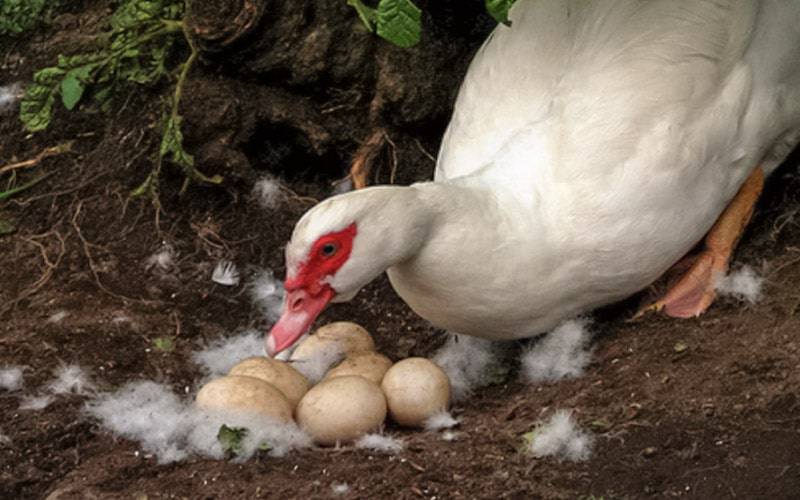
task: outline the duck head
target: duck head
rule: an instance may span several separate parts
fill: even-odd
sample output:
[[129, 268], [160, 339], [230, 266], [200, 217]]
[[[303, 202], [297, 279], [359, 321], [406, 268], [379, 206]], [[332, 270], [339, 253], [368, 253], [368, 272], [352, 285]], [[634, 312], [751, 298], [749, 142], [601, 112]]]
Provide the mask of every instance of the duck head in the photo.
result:
[[266, 352], [272, 356], [290, 347], [310, 328], [314, 321], [330, 302], [348, 302], [364, 286], [393, 264], [410, 256], [418, 249], [425, 237], [425, 222], [412, 187], [374, 187], [333, 197], [312, 208], [300, 219], [286, 248], [286, 262], [287, 272], [284, 285], [286, 292], [281, 317], [268, 334], [266, 340]]

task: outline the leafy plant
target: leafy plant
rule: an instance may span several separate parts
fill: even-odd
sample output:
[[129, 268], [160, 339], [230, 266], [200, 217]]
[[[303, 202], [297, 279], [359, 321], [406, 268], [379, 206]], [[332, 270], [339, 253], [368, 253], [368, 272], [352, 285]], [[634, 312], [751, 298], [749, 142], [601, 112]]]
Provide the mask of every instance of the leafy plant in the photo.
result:
[[94, 51], [69, 56], [59, 55], [56, 65], [37, 71], [20, 104], [20, 118], [27, 129], [32, 132], [46, 129], [51, 123], [54, 106], [58, 97], [65, 109], [72, 110], [89, 96], [103, 109], [108, 109], [113, 99], [123, 88], [132, 84], [151, 85], [173, 76], [175, 71], [169, 67], [170, 58], [179, 45], [190, 48], [190, 56], [177, 70], [178, 75], [173, 95], [167, 100], [168, 111], [164, 113], [161, 126], [162, 138], [155, 167], [132, 195], [150, 194], [157, 205], [157, 183], [163, 157], [182, 168], [188, 180], [218, 184], [222, 182], [221, 176], [207, 177], [195, 169], [193, 157], [185, 151], [180, 127], [181, 119], [178, 110], [183, 86], [189, 70], [198, 56], [185, 30], [183, 19], [186, 9], [185, 0], [123, 0], [109, 19], [110, 31], [98, 37], [98, 45]]
[[33, 28], [43, 20], [46, 14], [47, 0], [0, 0], [0, 36], [13, 35], [18, 35]]
[[183, 0], [127, 0], [120, 5], [110, 19], [111, 32], [100, 38], [100, 44], [96, 51], [70, 56], [60, 55], [55, 66], [45, 68], [35, 73], [33, 83], [27, 90], [21, 102], [20, 117], [28, 130], [33, 132], [45, 129], [50, 125], [55, 98], [59, 94], [65, 109], [72, 110], [81, 100], [88, 87], [94, 86], [94, 99], [101, 104], [107, 104], [110, 97], [124, 83], [151, 84], [167, 76], [166, 61], [175, 40], [174, 34], [182, 32]]
[[243, 446], [242, 442], [248, 433], [248, 429], [243, 427], [229, 427], [223, 423], [218, 432], [217, 437], [225, 453], [237, 455], [241, 454], [243, 450]]
[[[246, 427], [228, 427], [227, 425], [223, 424], [218, 431], [217, 438], [226, 454], [241, 455], [243, 451], [243, 440], [248, 435], [249, 431]], [[268, 451], [273, 448], [266, 442], [261, 442], [257, 448], [261, 451]]]
[[375, 32], [383, 38], [401, 47], [409, 47], [418, 43], [421, 35], [421, 11], [409, 0], [380, 0], [376, 8], [369, 7], [360, 0], [348, 0], [348, 4], [354, 8], [364, 24], [370, 32]]
[[[374, 32], [383, 38], [400, 47], [411, 47], [419, 42], [421, 34], [421, 12], [411, 0], [379, 0], [377, 6], [373, 8], [365, 4], [360, 0], [347, 0], [348, 5], [355, 9], [360, 19], [370, 32]], [[508, 26], [511, 24], [508, 18], [508, 11], [516, 0], [485, 0], [486, 11], [496, 20]]]

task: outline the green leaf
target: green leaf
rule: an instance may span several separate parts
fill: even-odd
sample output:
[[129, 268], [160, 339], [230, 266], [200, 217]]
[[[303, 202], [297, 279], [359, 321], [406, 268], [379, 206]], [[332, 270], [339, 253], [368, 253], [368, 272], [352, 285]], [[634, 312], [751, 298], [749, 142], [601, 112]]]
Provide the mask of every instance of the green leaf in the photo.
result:
[[36, 84], [46, 86], [53, 86], [66, 74], [65, 70], [58, 66], [48, 67], [38, 71], [34, 74], [33, 80]]
[[167, 118], [160, 148], [160, 154], [163, 158], [169, 156], [173, 162], [183, 167], [194, 167], [194, 158], [183, 149], [183, 136], [180, 127], [182, 121], [180, 116], [175, 116]]
[[421, 11], [409, 0], [381, 0], [377, 9], [377, 34], [387, 40], [401, 47], [410, 47], [419, 42], [421, 33]]
[[532, 430], [522, 435], [522, 442], [519, 447], [519, 452], [524, 452], [529, 451], [535, 439], [538, 432], [537, 430]]
[[57, 87], [50, 87], [42, 85], [32, 84], [26, 91], [20, 102], [20, 118], [28, 131], [34, 132], [46, 129], [51, 121], [53, 105]]
[[74, 71], [68, 74], [61, 82], [61, 96], [64, 107], [68, 110], [72, 110], [82, 97], [85, 87], [83, 83], [78, 79]]
[[510, 27], [511, 23], [508, 18], [508, 12], [516, 0], [485, 0], [486, 11], [498, 22]]
[[44, 8], [48, 0], [0, 0], [0, 36], [5, 35], [18, 35], [35, 27], [47, 18], [47, 9]]
[[222, 176], [216, 175], [209, 177], [203, 174], [194, 167], [194, 160], [193, 156], [186, 152], [183, 146], [183, 136], [180, 127], [182, 119], [178, 114], [167, 118], [160, 148], [160, 155], [182, 167], [186, 175], [193, 180], [211, 184], [221, 184], [223, 180]]
[[377, 21], [377, 14], [376, 9], [367, 6], [360, 0], [348, 0], [347, 3], [356, 10], [357, 13], [362, 22], [370, 32], [374, 32], [374, 26]]
[[155, 350], [165, 353], [173, 352], [175, 348], [175, 343], [172, 337], [159, 337], [154, 339], [152, 343]]
[[243, 450], [243, 444], [242, 442], [249, 432], [247, 428], [241, 427], [229, 427], [223, 423], [218, 432], [217, 437], [225, 453], [237, 455], [241, 454]]

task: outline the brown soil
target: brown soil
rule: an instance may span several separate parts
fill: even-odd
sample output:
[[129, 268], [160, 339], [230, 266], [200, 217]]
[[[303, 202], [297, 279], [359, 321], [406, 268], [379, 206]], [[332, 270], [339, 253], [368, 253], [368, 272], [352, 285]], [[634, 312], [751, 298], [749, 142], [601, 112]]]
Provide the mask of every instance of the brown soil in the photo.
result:
[[[332, 483], [348, 483], [346, 498], [629, 498], [680, 496], [690, 498], [796, 498], [800, 492], [800, 255], [800, 178], [795, 160], [774, 175], [736, 260], [757, 268], [766, 278], [763, 301], [752, 306], [722, 299], [701, 319], [680, 321], [653, 316], [629, 323], [639, 298], [597, 313], [593, 360], [582, 378], [537, 386], [521, 384], [513, 370], [506, 384], [487, 387], [453, 410], [462, 420], [456, 441], [391, 427], [388, 431], [408, 443], [402, 454], [388, 456], [350, 448], [304, 450], [280, 459], [258, 456], [243, 464], [197, 458], [165, 466], [138, 451], [136, 443], [113, 437], [84, 413], [82, 396], [63, 396], [43, 411], [18, 411], [18, 394], [0, 393], [0, 431], [12, 440], [0, 446], [0, 498], [329, 498]], [[441, 28], [470, 40], [452, 63], [437, 61], [435, 68], [451, 65], [452, 80], [419, 91], [433, 94], [428, 108], [415, 108], [407, 84], [391, 86], [396, 52], [371, 39], [359, 56], [382, 69], [359, 81], [317, 60], [317, 69], [286, 70], [291, 60], [270, 59], [265, 40], [248, 42], [263, 57], [237, 72], [208, 60], [193, 73], [185, 109], [189, 142], [208, 167], [228, 175], [224, 188], [193, 187], [179, 197], [181, 177], [168, 171], [161, 188], [165, 212], [157, 226], [152, 205], [127, 195], [149, 173], [158, 136], [151, 126], [161, 113], [155, 92], [132, 91], [112, 114], [59, 113], [50, 131], [28, 136], [10, 110], [0, 120], [0, 165], [31, 158], [48, 146], [74, 140], [73, 151], [45, 159], [38, 167], [20, 173], [25, 180], [42, 172], [53, 174], [33, 190], [0, 205], [0, 216], [14, 219], [18, 232], [0, 239], [0, 365], [27, 365], [25, 394], [31, 394], [48, 381], [57, 363], [79, 363], [107, 390], [141, 378], [163, 381], [179, 390], [201, 376], [189, 357], [201, 342], [263, 323], [241, 288], [216, 287], [208, 277], [219, 257], [283, 272], [282, 249], [295, 221], [312, 203], [304, 197], [325, 197], [331, 180], [345, 173], [348, 156], [375, 125], [386, 127], [395, 143], [383, 160], [395, 168], [399, 183], [426, 177], [433, 167], [424, 151], [435, 151], [454, 87], [482, 33], [452, 23]], [[409, 311], [381, 277], [351, 303], [330, 308], [321, 320], [356, 319], [373, 333], [380, 349], [394, 359], [433, 353], [443, 336]], [[33, 70], [51, 61], [56, 53], [73, 51], [106, 11], [106, 2], [86, 2], [55, 18], [55, 29], [19, 41], [0, 41], [4, 83], [29, 80]], [[569, 408], [597, 438], [592, 459], [579, 463], [533, 458], [518, 451], [522, 435], [557, 408]], [[260, 169], [280, 173], [294, 193], [276, 209], [262, 210], [247, 194]], [[177, 269], [164, 275], [145, 270], [145, 260], [165, 241], [178, 251]], [[154, 338], [176, 337], [176, 350], [167, 354], [151, 349]], [[336, 113], [320, 113], [320, 102], [337, 98]], [[370, 94], [352, 102], [338, 91]], [[60, 323], [46, 321], [59, 310], [69, 313]], [[307, 64], [317, 48], [307, 47], [299, 59]], [[387, 115], [370, 110], [376, 95]], [[344, 17], [351, 11], [319, 2]], [[308, 28], [298, 20], [297, 34]]]

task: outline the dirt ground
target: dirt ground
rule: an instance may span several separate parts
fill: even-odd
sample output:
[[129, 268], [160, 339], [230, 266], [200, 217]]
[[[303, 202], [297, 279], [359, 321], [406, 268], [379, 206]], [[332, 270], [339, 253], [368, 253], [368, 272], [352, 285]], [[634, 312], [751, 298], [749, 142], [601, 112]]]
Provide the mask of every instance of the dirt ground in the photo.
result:
[[[85, 414], [83, 396], [62, 396], [42, 411], [19, 411], [19, 394], [0, 392], [0, 429], [11, 441], [0, 444], [0, 498], [332, 498], [332, 483], [347, 483], [351, 489], [342, 498], [797, 498], [800, 493], [800, 182], [797, 157], [774, 175], [735, 261], [750, 265], [766, 278], [763, 299], [754, 306], [723, 298], [700, 319], [680, 321], [655, 316], [629, 321], [642, 296], [595, 314], [592, 361], [583, 377], [535, 387], [518, 382], [516, 360], [506, 383], [482, 389], [452, 410], [461, 420], [456, 441], [443, 441], [435, 435], [389, 427], [387, 432], [406, 441], [406, 449], [395, 456], [350, 448], [303, 450], [278, 459], [259, 455], [243, 464], [197, 458], [161, 466], [132, 442], [112, 436]], [[210, 282], [211, 268], [222, 257], [244, 266], [263, 266], [283, 275], [282, 249], [297, 218], [316, 200], [331, 194], [331, 181], [345, 172], [347, 155], [324, 150], [295, 158], [284, 152], [281, 158], [299, 165], [290, 172], [278, 169], [289, 191], [277, 208], [263, 209], [248, 195], [254, 179], [266, 165], [247, 157], [254, 170], [218, 188], [193, 186], [180, 197], [181, 177], [170, 170], [162, 182], [164, 213], [157, 222], [151, 203], [128, 195], [150, 170], [157, 137], [151, 126], [161, 110], [152, 92], [131, 92], [123, 106], [109, 114], [59, 113], [52, 129], [32, 136], [23, 131], [13, 109], [0, 114], [0, 165], [32, 158], [46, 148], [72, 140], [72, 151], [44, 159], [37, 167], [19, 172], [25, 180], [44, 172], [52, 175], [32, 190], [0, 204], [0, 216], [15, 220], [17, 232], [0, 238], [0, 365], [26, 365], [24, 393], [30, 394], [46, 383], [59, 363], [79, 363], [104, 390], [135, 380], [154, 379], [181, 390], [202, 376], [189, 357], [204, 342], [251, 327], [266, 327], [241, 287], [225, 288]], [[348, 304], [331, 307], [319, 321], [356, 320], [372, 332], [380, 349], [395, 360], [412, 355], [430, 356], [444, 336], [415, 316], [381, 277]], [[592, 458], [579, 463], [534, 458], [519, 451], [522, 435], [557, 408], [573, 409], [579, 422], [597, 438]], [[34, 68], [71, 43], [64, 33], [85, 28], [87, 18], [69, 12], [55, 19], [62, 30], [0, 45], [0, 85], [28, 80]], [[398, 183], [424, 178], [434, 165], [421, 151], [434, 151], [444, 123], [435, 121], [397, 145]], [[146, 269], [146, 259], [166, 242], [177, 251], [177, 267], [166, 274]], [[175, 336], [175, 351], [165, 353], [152, 349], [154, 338]], [[200, 96], [205, 84], [217, 77], [201, 68], [193, 81]], [[188, 126], [203, 131], [202, 117], [193, 117]], [[68, 313], [59, 323], [47, 320], [60, 311]], [[414, 168], [403, 170], [405, 157], [415, 159]], [[196, 133], [194, 146], [199, 147], [204, 135]]]

